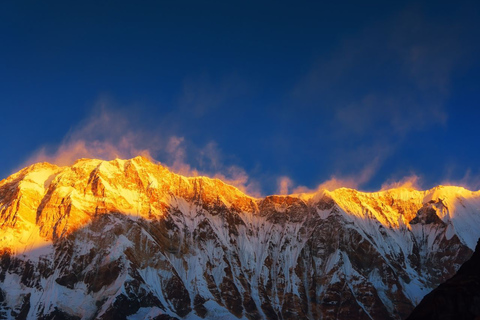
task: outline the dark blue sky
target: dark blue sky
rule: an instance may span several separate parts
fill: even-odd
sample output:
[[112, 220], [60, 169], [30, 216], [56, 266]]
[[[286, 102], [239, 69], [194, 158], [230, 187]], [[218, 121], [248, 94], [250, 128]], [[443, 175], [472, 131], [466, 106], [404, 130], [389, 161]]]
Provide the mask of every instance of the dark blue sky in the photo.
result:
[[65, 161], [65, 155], [110, 158], [114, 156], [129, 157], [146, 150], [156, 159], [180, 171], [196, 170], [210, 175], [221, 174], [249, 185], [264, 194], [278, 192], [278, 181], [289, 181], [289, 192], [299, 185], [311, 188], [334, 177], [365, 190], [377, 190], [385, 183], [416, 175], [425, 189], [446, 182], [461, 183], [478, 190], [480, 178], [480, 1], [374, 1], [284, 2], [156, 1], [139, 3], [116, 1], [88, 2], [18, 1], [0, 4], [0, 120], [2, 140], [0, 178], [4, 178], [20, 167], [35, 160]]

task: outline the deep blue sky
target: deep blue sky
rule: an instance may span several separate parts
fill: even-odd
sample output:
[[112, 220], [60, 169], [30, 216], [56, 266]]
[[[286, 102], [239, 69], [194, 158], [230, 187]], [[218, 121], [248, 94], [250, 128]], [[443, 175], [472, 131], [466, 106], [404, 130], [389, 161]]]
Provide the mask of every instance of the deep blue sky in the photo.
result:
[[113, 150], [123, 150], [119, 156], [133, 156], [137, 150], [148, 149], [155, 159], [177, 168], [182, 164], [205, 173], [231, 175], [232, 166], [246, 173], [262, 194], [277, 192], [279, 177], [290, 177], [292, 187], [301, 185], [311, 188], [332, 177], [353, 181], [363, 190], [378, 190], [385, 181], [394, 181], [410, 175], [418, 175], [424, 188], [451, 181], [479, 188], [480, 126], [480, 1], [331, 1], [327, 2], [197, 1], [108, 2], [14, 1], [0, 4], [0, 123], [1, 129], [0, 178], [4, 178], [33, 159], [53, 159], [79, 141], [86, 142], [86, 156], [110, 157], [91, 148], [113, 144]]

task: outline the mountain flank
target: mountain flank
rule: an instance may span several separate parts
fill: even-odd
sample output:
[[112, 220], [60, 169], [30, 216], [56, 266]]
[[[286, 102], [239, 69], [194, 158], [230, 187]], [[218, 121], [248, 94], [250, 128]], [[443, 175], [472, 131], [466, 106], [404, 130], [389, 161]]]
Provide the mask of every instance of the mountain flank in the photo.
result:
[[367, 193], [345, 188], [301, 195], [252, 197], [217, 179], [179, 176], [162, 165], [139, 157], [127, 160], [80, 159], [73, 166], [59, 167], [45, 162], [32, 165], [0, 182], [0, 318], [5, 319], [405, 319], [426, 294], [456, 273], [462, 264], [471, 257], [480, 233], [480, 193], [453, 186], [440, 186], [425, 191], [403, 188]]

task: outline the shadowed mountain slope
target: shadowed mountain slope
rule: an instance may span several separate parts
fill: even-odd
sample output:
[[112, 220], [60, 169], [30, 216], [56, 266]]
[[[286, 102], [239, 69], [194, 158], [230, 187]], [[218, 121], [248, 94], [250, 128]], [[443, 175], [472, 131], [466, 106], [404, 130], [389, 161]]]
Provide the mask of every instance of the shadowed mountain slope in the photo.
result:
[[463, 264], [456, 274], [424, 297], [423, 299], [408, 318], [409, 320], [426, 319], [480, 319], [480, 239], [477, 244], [476, 249], [471, 258]]

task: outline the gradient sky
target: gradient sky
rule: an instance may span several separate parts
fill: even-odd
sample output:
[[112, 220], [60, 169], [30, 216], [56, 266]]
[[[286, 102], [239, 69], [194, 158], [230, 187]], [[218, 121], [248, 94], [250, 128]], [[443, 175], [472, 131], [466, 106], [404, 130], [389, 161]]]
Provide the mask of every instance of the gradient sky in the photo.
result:
[[480, 186], [480, 1], [314, 1], [310, 2], [238, 1], [155, 1], [149, 2], [91, 1], [4, 1], [0, 6], [0, 122], [2, 146], [0, 150], [0, 180], [32, 161], [45, 160], [67, 162], [76, 157], [128, 157], [147, 152], [155, 159], [181, 172], [195, 172], [236, 180], [261, 194], [290, 192], [300, 185], [312, 189], [333, 177], [345, 184], [365, 190], [379, 190], [383, 185], [411, 176], [420, 177], [417, 183], [425, 189], [441, 183], [458, 183], [477, 190]]

